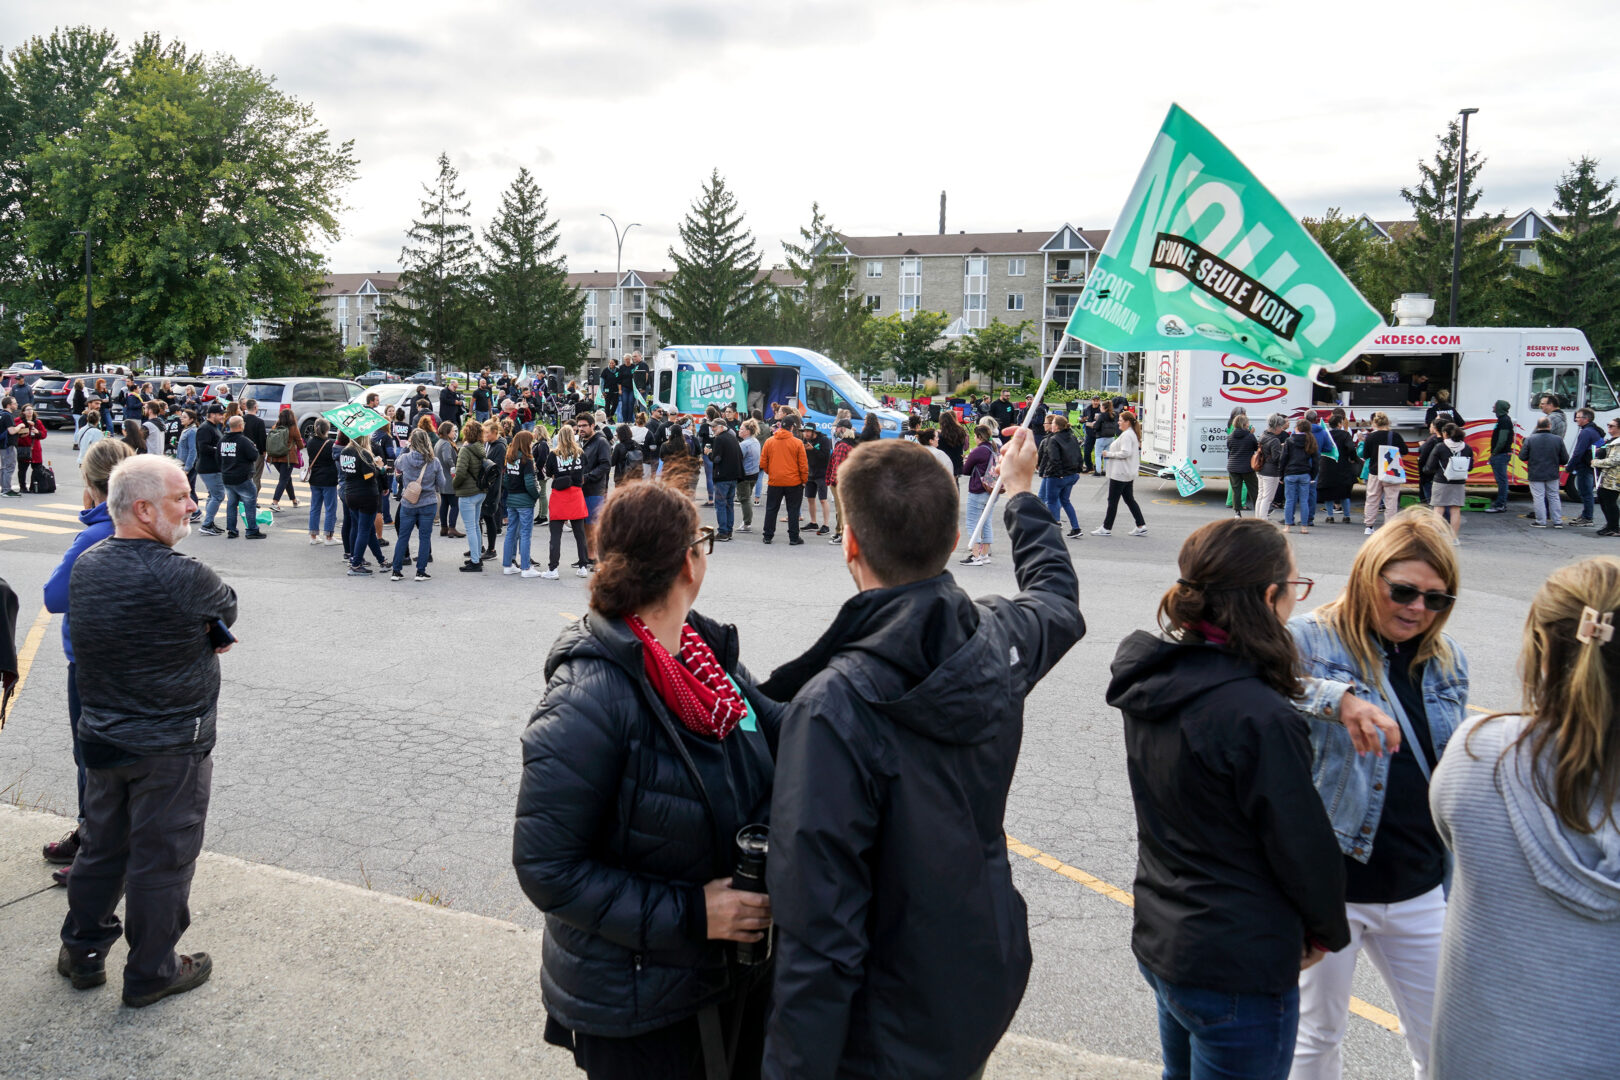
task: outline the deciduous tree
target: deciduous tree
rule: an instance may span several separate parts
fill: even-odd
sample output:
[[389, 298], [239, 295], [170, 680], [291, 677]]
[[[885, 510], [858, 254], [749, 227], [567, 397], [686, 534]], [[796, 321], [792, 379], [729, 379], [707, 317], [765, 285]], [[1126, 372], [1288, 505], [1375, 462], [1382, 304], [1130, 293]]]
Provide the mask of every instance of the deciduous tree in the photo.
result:
[[1040, 346], [1031, 321], [1026, 319], [1013, 327], [995, 318], [984, 327], [973, 330], [961, 339], [955, 359], [972, 371], [991, 379], [994, 384], [1029, 373], [1031, 362], [1040, 358]]

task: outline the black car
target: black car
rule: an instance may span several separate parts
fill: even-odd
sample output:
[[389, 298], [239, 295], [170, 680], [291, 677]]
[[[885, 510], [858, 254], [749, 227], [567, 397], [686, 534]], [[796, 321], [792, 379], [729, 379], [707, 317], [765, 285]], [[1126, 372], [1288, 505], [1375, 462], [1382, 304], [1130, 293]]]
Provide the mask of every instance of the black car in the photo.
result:
[[129, 380], [123, 376], [87, 374], [56, 375], [37, 379], [33, 384], [34, 404], [38, 417], [49, 427], [73, 427], [73, 415], [69, 405], [69, 391], [75, 381], [82, 380], [93, 397], [96, 380], [104, 380], [108, 390], [107, 399], [103, 404], [103, 411], [113, 408], [109, 420], [119, 420], [121, 408], [110, 403], [118, 401]]

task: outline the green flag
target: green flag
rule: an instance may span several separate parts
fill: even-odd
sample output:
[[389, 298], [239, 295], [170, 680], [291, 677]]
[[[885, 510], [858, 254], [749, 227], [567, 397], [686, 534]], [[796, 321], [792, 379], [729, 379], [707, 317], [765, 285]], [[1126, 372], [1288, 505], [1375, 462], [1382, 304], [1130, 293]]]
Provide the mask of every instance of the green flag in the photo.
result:
[[1178, 106], [1172, 105], [1119, 219], [1089, 277], [1066, 330], [1070, 335], [1105, 350], [1204, 349], [1243, 355], [1284, 372], [1309, 377], [1317, 367], [1336, 368], [1354, 355], [1365, 338], [1383, 321], [1303, 227], [1211, 133]]
[[380, 413], [361, 404], [350, 404], [321, 413], [335, 428], [354, 439], [363, 438], [380, 428], [386, 425], [387, 421]]

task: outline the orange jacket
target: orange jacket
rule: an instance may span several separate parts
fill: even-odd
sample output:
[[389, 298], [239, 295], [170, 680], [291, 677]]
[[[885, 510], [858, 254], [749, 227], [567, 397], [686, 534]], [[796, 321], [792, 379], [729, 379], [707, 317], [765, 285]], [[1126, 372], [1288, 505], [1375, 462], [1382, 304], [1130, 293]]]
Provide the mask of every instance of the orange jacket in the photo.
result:
[[803, 442], [794, 433], [781, 428], [765, 441], [761, 456], [761, 470], [767, 473], [769, 487], [802, 487], [809, 479], [807, 456]]

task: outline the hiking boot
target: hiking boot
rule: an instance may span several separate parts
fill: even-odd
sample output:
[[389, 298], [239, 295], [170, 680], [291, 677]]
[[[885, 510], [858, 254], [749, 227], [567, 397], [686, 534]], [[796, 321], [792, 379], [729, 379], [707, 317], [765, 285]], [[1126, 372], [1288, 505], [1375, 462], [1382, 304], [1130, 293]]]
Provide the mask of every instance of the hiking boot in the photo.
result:
[[133, 1008], [141, 1008], [152, 1004], [168, 996], [187, 992], [201, 985], [209, 979], [212, 965], [208, 954], [200, 952], [191, 955], [182, 954], [178, 956], [179, 969], [174, 980], [164, 987], [139, 995], [132, 995], [125, 991], [122, 999], [125, 1004]]
[[45, 844], [43, 848], [43, 856], [47, 862], [60, 865], [71, 864], [76, 856], [81, 844], [80, 832], [76, 828], [60, 840]]
[[57, 970], [59, 974], [70, 979], [74, 989], [87, 989], [102, 985], [106, 982], [104, 954], [94, 950], [78, 961], [74, 961], [65, 944], [60, 947], [57, 964]]

